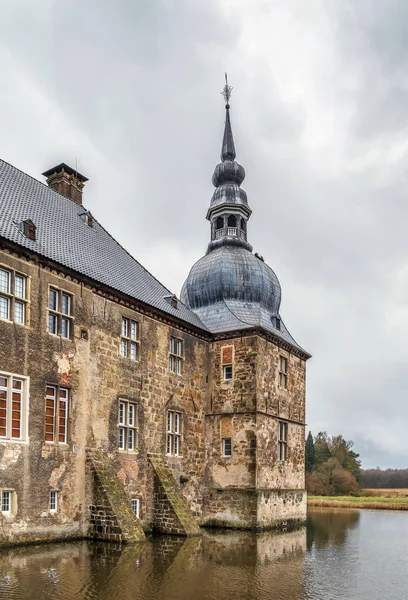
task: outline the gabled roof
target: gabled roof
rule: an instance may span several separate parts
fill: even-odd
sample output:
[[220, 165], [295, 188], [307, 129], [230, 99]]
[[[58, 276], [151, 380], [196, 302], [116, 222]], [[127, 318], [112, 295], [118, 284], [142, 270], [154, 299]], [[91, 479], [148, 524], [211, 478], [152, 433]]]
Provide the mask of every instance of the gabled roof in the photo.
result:
[[[190, 325], [208, 331], [197, 315], [178, 301], [178, 308], [173, 308], [168, 300], [172, 293], [166, 288], [122, 247], [98, 222], [93, 215], [93, 226], [89, 227], [80, 217], [86, 210], [83, 205], [79, 205], [59, 194], [47, 186], [0, 159], [0, 236], [31, 251], [108, 287], [144, 303]], [[18, 224], [30, 218], [36, 226], [36, 240], [31, 240], [24, 236]]]

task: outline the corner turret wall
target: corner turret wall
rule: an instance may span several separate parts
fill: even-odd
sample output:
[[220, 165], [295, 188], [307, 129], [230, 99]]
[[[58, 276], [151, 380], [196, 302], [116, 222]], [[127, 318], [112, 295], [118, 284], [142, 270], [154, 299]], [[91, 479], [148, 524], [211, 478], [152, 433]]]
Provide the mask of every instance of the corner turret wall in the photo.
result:
[[[211, 406], [206, 418], [207, 433], [206, 480], [204, 498], [204, 524], [258, 529], [263, 528], [287, 528], [303, 522], [306, 516], [306, 496], [304, 488], [304, 427], [305, 361], [257, 335], [220, 341], [213, 344]], [[223, 456], [223, 442], [224, 438], [231, 439], [231, 456]], [[287, 378], [280, 379], [280, 357], [287, 361]], [[232, 380], [225, 381], [223, 375], [226, 362], [232, 364]], [[286, 440], [279, 440], [279, 430], [284, 427]], [[284, 457], [278, 454], [284, 452]], [[284, 450], [278, 448], [283, 445]]]

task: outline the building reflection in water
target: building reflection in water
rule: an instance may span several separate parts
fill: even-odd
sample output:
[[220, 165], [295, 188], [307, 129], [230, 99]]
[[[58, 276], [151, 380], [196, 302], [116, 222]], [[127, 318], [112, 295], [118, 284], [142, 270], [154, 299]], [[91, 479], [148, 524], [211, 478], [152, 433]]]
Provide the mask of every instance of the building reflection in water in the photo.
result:
[[118, 546], [110, 544], [83, 542], [21, 548], [0, 552], [0, 597], [5, 600], [16, 598], [23, 600], [34, 598], [58, 600], [98, 600], [120, 598], [124, 600], [211, 600], [221, 598], [240, 600], [271, 598], [290, 600], [304, 599], [306, 530], [302, 529], [284, 534], [205, 531], [202, 537], [186, 539], [176, 538], [152, 538], [146, 543], [134, 546]]
[[319, 508], [315, 508], [309, 508], [307, 522], [307, 550], [312, 549], [313, 545], [318, 549], [323, 547], [329, 543], [340, 546], [345, 544], [349, 532], [358, 526], [360, 517], [360, 510]]

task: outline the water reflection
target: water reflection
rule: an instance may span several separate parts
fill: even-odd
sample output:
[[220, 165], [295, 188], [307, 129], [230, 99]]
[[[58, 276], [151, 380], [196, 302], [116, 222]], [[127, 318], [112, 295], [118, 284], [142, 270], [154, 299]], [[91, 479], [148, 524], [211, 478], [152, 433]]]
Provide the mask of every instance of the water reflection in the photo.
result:
[[314, 543], [317, 548], [322, 548], [329, 543], [337, 545], [341, 545], [345, 544], [349, 532], [357, 527], [360, 519], [360, 511], [348, 509], [348, 510], [332, 508], [313, 508], [309, 510], [307, 522], [307, 549], [310, 550]]
[[26, 547], [0, 551], [0, 600], [151, 600], [333, 600], [400, 599], [405, 597], [408, 586], [408, 515], [392, 511], [359, 511], [323, 509], [313, 509], [309, 515], [307, 529], [284, 534], [205, 531], [202, 537], [187, 539], [165, 537], [149, 539], [146, 543], [134, 546], [117, 546], [109, 544], [83, 542]]
[[59, 600], [133, 599], [154, 600], [164, 598], [168, 600], [208, 600], [233, 597], [237, 600], [268, 597], [273, 592], [273, 598], [299, 599], [303, 597], [306, 534], [304, 530], [282, 534], [263, 533], [258, 535], [242, 532], [225, 533], [206, 531], [202, 537], [185, 540], [181, 538], [153, 538], [147, 543], [134, 546], [118, 546], [110, 544], [80, 542], [14, 549], [0, 553], [0, 598], [6, 600], [17, 598], [24, 600], [35, 598]]

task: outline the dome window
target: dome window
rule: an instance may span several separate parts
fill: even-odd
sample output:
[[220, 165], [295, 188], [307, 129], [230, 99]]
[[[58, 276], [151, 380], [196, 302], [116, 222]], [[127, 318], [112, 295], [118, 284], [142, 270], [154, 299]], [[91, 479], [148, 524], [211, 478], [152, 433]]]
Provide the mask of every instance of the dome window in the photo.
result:
[[223, 235], [224, 231], [224, 220], [222, 217], [218, 217], [215, 222], [215, 237], [216, 239], [221, 237]]
[[229, 215], [227, 223], [228, 227], [227, 234], [230, 235], [236, 236], [237, 234], [237, 218], [233, 215]]

